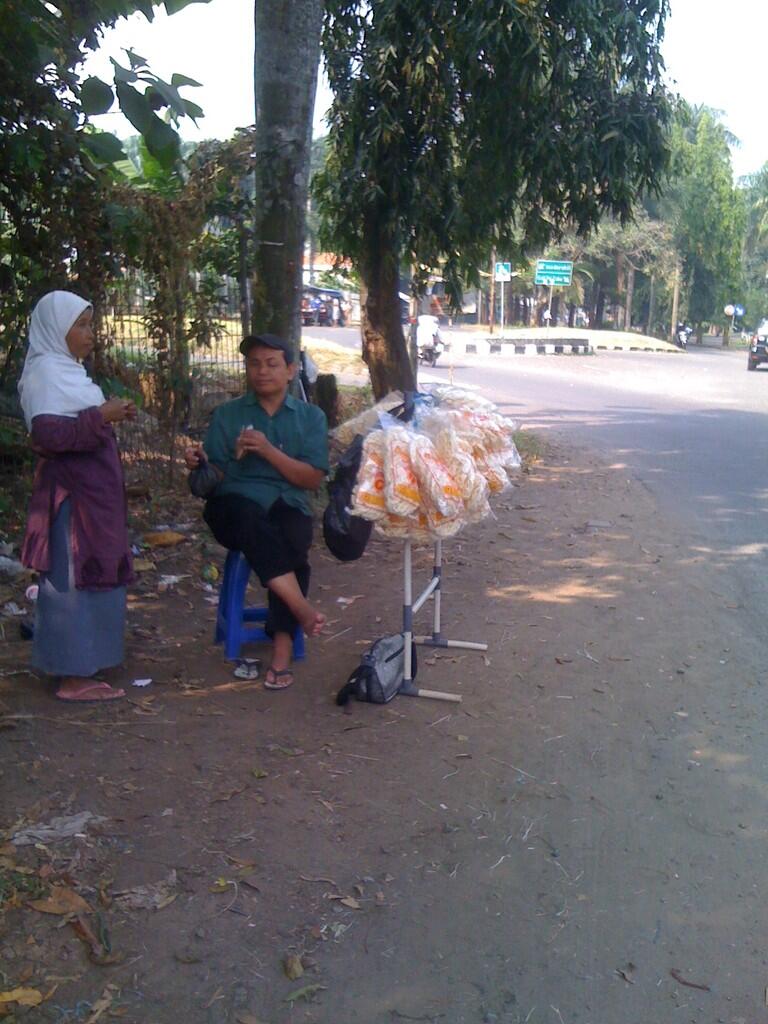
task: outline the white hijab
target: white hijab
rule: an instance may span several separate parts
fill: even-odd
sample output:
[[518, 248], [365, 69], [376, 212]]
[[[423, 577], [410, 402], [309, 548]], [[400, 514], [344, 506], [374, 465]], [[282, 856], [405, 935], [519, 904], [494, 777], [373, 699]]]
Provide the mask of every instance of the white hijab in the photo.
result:
[[29, 336], [29, 345], [23, 370], [18, 386], [21, 404], [27, 426], [30, 430], [34, 416], [49, 414], [74, 418], [84, 409], [102, 404], [105, 400], [103, 392], [88, 376], [85, 369], [70, 352], [66, 342], [66, 335], [83, 311], [92, 305], [86, 300], [68, 291], [54, 291], [46, 294], [37, 304], [32, 313]]

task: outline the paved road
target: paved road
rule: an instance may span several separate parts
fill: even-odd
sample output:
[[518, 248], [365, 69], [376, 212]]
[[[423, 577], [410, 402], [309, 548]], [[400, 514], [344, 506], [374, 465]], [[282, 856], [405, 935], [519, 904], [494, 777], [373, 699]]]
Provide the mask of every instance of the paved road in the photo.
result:
[[[768, 509], [768, 378], [768, 367], [748, 374], [745, 352], [692, 349], [685, 354], [601, 353], [593, 357], [519, 357], [515, 359], [462, 355], [446, 356], [436, 371], [421, 370], [423, 381], [452, 379], [475, 386], [531, 429], [546, 429], [581, 440], [622, 462], [650, 488], [666, 511], [689, 524], [695, 534], [718, 547], [765, 543], [764, 517]], [[316, 333], [349, 347], [359, 346], [358, 328], [316, 329]]]
[[[745, 352], [695, 348], [683, 354], [602, 352], [592, 357], [505, 357], [459, 355], [454, 343], [454, 354], [446, 355], [436, 371], [420, 370], [420, 380], [448, 380], [473, 385], [528, 428], [553, 432], [596, 449], [643, 482], [652, 491], [663, 513], [687, 530], [690, 541], [730, 561], [739, 580], [742, 602], [754, 611], [760, 626], [768, 592], [768, 529], [768, 367], [748, 374]], [[351, 348], [359, 345], [359, 329], [319, 329], [323, 335]]]
[[[768, 370], [747, 373], [745, 353], [692, 350], [688, 354], [602, 353], [594, 357], [540, 357], [492, 362], [493, 357], [454, 357], [453, 381], [475, 385], [528, 428], [554, 432], [597, 449], [636, 476], [651, 490], [665, 514], [688, 529], [690, 539], [733, 559], [735, 567], [740, 567], [745, 600], [766, 597], [765, 567], [768, 548]], [[447, 364], [420, 378], [447, 380], [452, 374]]]

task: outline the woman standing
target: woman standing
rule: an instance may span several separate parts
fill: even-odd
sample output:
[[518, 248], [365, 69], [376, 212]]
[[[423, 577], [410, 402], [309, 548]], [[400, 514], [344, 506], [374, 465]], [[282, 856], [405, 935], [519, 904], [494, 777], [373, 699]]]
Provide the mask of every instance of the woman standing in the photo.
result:
[[32, 666], [59, 679], [55, 696], [66, 701], [109, 701], [126, 695], [95, 677], [95, 673], [123, 662], [126, 586], [133, 578], [127, 530], [124, 480], [112, 424], [137, 415], [132, 401], [115, 398], [106, 401], [100, 388], [89, 377], [81, 363], [94, 349], [93, 308], [85, 299], [64, 290], [47, 293], [34, 308], [30, 325], [29, 348], [18, 387], [22, 408], [35, 450], [39, 455], [22, 552], [22, 562], [41, 573], [35, 623]]

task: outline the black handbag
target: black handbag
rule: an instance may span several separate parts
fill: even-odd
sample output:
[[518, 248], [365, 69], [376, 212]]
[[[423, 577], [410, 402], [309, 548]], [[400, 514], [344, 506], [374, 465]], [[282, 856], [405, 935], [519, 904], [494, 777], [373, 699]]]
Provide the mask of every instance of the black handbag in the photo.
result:
[[[381, 704], [387, 703], [395, 697], [400, 690], [404, 681], [405, 661], [405, 639], [402, 633], [381, 637], [362, 655], [360, 663], [350, 676], [347, 683], [339, 690], [336, 699], [337, 705], [345, 706], [353, 695], [359, 701]], [[411, 679], [415, 678], [417, 669], [416, 648], [412, 641], [411, 652]]]

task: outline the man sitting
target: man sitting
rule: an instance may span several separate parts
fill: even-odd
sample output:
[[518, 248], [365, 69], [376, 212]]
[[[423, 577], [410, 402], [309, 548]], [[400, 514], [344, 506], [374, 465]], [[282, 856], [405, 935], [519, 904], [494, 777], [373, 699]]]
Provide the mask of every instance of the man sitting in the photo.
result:
[[193, 445], [184, 452], [187, 469], [195, 469], [206, 456], [219, 475], [219, 482], [206, 501], [204, 516], [217, 541], [228, 549], [241, 551], [268, 592], [267, 632], [273, 643], [272, 659], [263, 684], [270, 689], [285, 689], [294, 681], [291, 670], [292, 636], [298, 623], [309, 637], [319, 634], [327, 618], [306, 600], [310, 575], [308, 557], [313, 527], [308, 493], [319, 488], [328, 470], [327, 423], [323, 410], [289, 396], [288, 387], [297, 370], [290, 344], [271, 334], [248, 336], [241, 343], [248, 393], [216, 408], [203, 445]]

